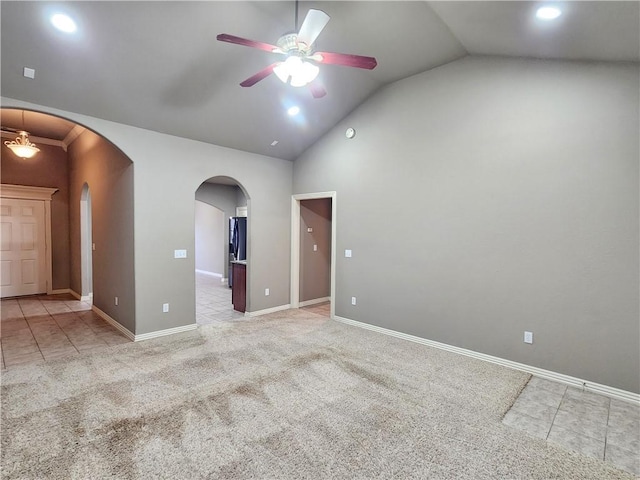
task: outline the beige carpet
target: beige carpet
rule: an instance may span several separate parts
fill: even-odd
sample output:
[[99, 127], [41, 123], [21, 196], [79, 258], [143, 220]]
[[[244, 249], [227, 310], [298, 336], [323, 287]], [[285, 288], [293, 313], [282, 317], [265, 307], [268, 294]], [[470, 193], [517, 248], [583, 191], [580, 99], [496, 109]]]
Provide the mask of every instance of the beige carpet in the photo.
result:
[[119, 479], [225, 479], [431, 478], [472, 479], [521, 478], [632, 478], [607, 464], [575, 454], [502, 425], [500, 420], [529, 379], [527, 374], [334, 322], [308, 311], [287, 311], [233, 324], [206, 326], [191, 332], [129, 345], [37, 366], [11, 367], [2, 374], [2, 478]]

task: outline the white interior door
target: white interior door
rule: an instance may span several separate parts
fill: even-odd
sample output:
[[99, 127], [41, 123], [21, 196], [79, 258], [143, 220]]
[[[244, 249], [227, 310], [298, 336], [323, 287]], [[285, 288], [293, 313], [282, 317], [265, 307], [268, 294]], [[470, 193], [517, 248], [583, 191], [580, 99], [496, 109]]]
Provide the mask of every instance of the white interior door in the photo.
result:
[[45, 229], [45, 201], [1, 198], [0, 206], [0, 297], [7, 297], [47, 293], [47, 275]]

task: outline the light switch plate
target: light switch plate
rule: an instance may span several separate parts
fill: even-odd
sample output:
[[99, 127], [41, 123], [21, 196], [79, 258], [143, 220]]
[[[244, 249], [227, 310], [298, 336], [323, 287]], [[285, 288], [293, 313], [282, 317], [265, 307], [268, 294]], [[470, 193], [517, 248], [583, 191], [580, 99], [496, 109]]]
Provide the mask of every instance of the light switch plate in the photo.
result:
[[179, 250], [174, 250], [174, 258], [187, 258], [187, 250], [185, 249], [177, 249]]
[[533, 342], [533, 333], [531, 332], [525, 331], [524, 334], [524, 342], [530, 344], [534, 343]]
[[345, 252], [345, 257], [347, 258], [351, 258], [352, 256], [352, 250], [348, 249], [346, 249]]

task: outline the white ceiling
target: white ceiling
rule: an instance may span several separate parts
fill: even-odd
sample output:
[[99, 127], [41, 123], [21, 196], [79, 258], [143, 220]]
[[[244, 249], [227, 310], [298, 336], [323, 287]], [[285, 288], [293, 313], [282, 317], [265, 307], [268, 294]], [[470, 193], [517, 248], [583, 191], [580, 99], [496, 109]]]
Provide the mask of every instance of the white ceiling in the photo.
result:
[[[263, 51], [216, 41], [216, 34], [226, 33], [274, 44], [283, 33], [294, 30], [295, 2], [245, 1], [206, 2], [1, 2], [1, 95], [201, 141], [292, 160], [383, 85], [447, 63], [468, 55], [494, 55], [596, 61], [640, 61], [640, 11], [638, 2], [554, 2], [563, 8], [563, 15], [554, 22], [542, 23], [533, 16], [541, 2], [484, 2], [358, 1], [300, 2], [300, 23], [309, 8], [322, 9], [332, 17], [316, 43], [317, 49], [377, 57], [378, 67], [371, 71], [323, 64], [319, 78], [329, 94], [315, 100], [307, 90], [285, 86], [273, 75], [250, 88], [241, 88], [239, 83], [274, 61], [275, 55]], [[47, 17], [59, 9], [75, 17], [80, 30], [71, 36], [54, 30]], [[46, 136], [42, 124], [15, 125], [17, 116], [2, 115], [2, 126], [28, 129], [33, 135]], [[285, 109], [295, 103], [301, 107], [301, 114], [291, 119]], [[23, 66], [36, 69], [34, 80], [23, 77]]]

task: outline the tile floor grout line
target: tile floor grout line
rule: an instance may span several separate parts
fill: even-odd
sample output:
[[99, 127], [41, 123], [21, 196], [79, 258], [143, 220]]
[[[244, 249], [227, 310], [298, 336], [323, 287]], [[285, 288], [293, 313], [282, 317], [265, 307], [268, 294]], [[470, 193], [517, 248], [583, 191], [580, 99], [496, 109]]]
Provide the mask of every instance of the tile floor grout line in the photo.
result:
[[71, 339], [66, 332], [58, 322], [54, 316], [52, 314], [51, 316], [55, 323], [63, 334], [64, 334], [67, 339], [76, 351], [78, 353], [80, 353], [79, 349], [77, 348]]
[[607, 412], [607, 419], [605, 429], [604, 451], [603, 454], [603, 461], [606, 461], [607, 444], [609, 429], [609, 420], [611, 412], [611, 399], [609, 399], [609, 404]]
[[548, 438], [552, 429], [559, 410], [565, 395], [566, 395], [567, 389], [566, 387], [565, 390], [561, 398], [553, 418], [550, 425], [549, 430], [546, 435], [545, 440], [548, 440]]
[[[30, 323], [28, 322], [27, 317], [19, 301], [17, 301], [19, 307], [22, 314], [24, 320], [28, 327], [32, 337], [38, 348], [38, 352], [39, 352], [42, 358], [42, 360], [45, 360], [43, 355], [39, 344], [34, 333]], [[6, 362], [5, 365], [6, 367]]]

